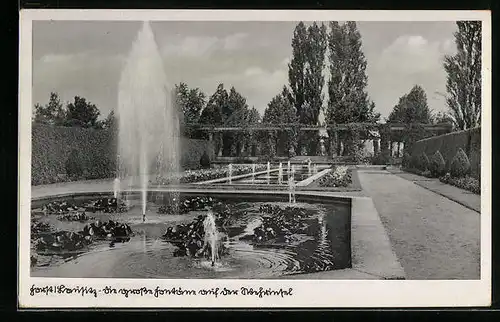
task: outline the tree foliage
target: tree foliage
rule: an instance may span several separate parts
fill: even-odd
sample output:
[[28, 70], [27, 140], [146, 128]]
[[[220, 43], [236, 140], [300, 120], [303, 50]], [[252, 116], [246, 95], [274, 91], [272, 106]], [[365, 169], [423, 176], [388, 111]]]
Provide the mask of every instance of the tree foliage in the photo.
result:
[[117, 125], [118, 125], [116, 116], [113, 110], [112, 110], [104, 120], [99, 123], [100, 124], [99, 127], [102, 128], [112, 129], [116, 129]]
[[223, 114], [223, 110], [227, 110], [228, 93], [224, 88], [224, 86], [221, 82], [218, 86], [215, 92], [210, 97], [205, 108], [202, 112], [200, 118], [200, 123], [204, 124], [217, 125], [222, 125], [224, 120]]
[[96, 127], [98, 124], [98, 119], [100, 112], [96, 105], [89, 102], [83, 97], [75, 96], [73, 102], [67, 105], [66, 118], [66, 125], [73, 126], [86, 127], [84, 128]]
[[305, 71], [307, 60], [307, 40], [308, 42], [307, 28], [303, 22], [300, 22], [295, 28], [292, 40], [292, 58], [288, 66], [288, 74], [290, 90], [289, 95], [290, 95], [289, 99], [295, 107], [297, 115], [301, 115], [302, 107], [305, 101], [306, 92], [305, 89]]
[[329, 62], [330, 76], [328, 83], [328, 87], [329, 99], [326, 114], [326, 122], [331, 123], [377, 122], [381, 115], [375, 111], [375, 104], [367, 97], [366, 88], [368, 79], [366, 73], [367, 61], [362, 50], [362, 46], [361, 35], [355, 22], [351, 21], [341, 24], [334, 21], [330, 23], [330, 31], [328, 35]]
[[56, 92], [51, 92], [48, 104], [44, 106], [38, 103], [35, 105], [35, 109], [34, 122], [53, 125], [63, 125], [66, 116], [65, 112], [59, 96]]
[[480, 125], [481, 121], [481, 40], [482, 33], [481, 26], [481, 21], [457, 21], [458, 31], [454, 33], [457, 52], [455, 55], [445, 57], [444, 68], [447, 73], [447, 82], [446, 87], [448, 95], [446, 101], [456, 127], [461, 130], [472, 128]]
[[399, 100], [398, 104], [392, 110], [387, 120], [388, 123], [401, 123], [406, 125], [406, 129], [401, 132], [393, 132], [391, 135], [391, 141], [396, 142], [404, 142], [406, 151], [411, 151], [412, 144], [418, 140], [428, 136], [427, 131], [419, 124], [431, 124], [433, 120], [432, 113], [428, 106], [426, 93], [420, 85], [415, 85], [408, 94], [403, 95]]
[[73, 126], [89, 128], [101, 128], [105, 125], [105, 121], [98, 121], [100, 114], [100, 112], [96, 105], [89, 102], [84, 98], [79, 96], [74, 96], [74, 101], [69, 103], [64, 107], [57, 93], [51, 92], [49, 101], [47, 105], [36, 104], [35, 109], [34, 122], [59, 126]]
[[[175, 104], [179, 111], [182, 111], [181, 115], [182, 124], [192, 124], [197, 123], [200, 119], [201, 113], [206, 103], [206, 97], [204, 93], [198, 88], [189, 88], [186, 83], [181, 82], [181, 83], [175, 86], [174, 94], [175, 96]], [[197, 138], [202, 134], [194, 129], [190, 128], [184, 130], [184, 134], [188, 137]]]
[[[250, 124], [254, 124], [260, 121], [260, 116], [256, 109], [249, 109], [246, 98], [233, 87], [228, 91], [224, 88], [224, 84], [219, 84], [215, 92], [209, 99], [205, 108], [202, 112], [200, 118], [200, 123], [217, 126], [240, 126], [244, 127]], [[222, 154], [225, 156], [233, 155], [238, 155], [241, 150], [249, 147], [248, 139], [252, 136], [244, 132], [235, 133], [227, 132], [223, 132], [219, 137], [218, 141], [219, 149], [222, 148]]]
[[388, 122], [393, 123], [399, 123], [408, 124], [415, 123], [430, 124], [432, 120], [431, 112], [428, 106], [426, 93], [422, 87], [418, 85], [415, 85], [408, 94], [403, 95], [399, 100], [398, 104], [392, 110], [388, 118]]
[[205, 105], [206, 95], [198, 88], [189, 88], [186, 83], [181, 82], [181, 83], [175, 86], [175, 92], [176, 104], [182, 112], [183, 121], [186, 123], [195, 123], [199, 121], [200, 115]]
[[[281, 93], [273, 98], [268, 104], [268, 106], [264, 112], [263, 119], [263, 123], [268, 124], [280, 125], [289, 124], [293, 124], [298, 122], [298, 118], [295, 107], [292, 104], [289, 99], [288, 91], [285, 87]], [[277, 147], [279, 154], [288, 155], [292, 151], [296, 151], [297, 147], [297, 131], [288, 129], [282, 131], [267, 133], [264, 134], [262, 140], [267, 150], [271, 150], [275, 147]], [[268, 146], [270, 141], [272, 143], [273, 147]]]
[[[323, 73], [325, 53], [327, 48], [326, 39], [327, 30], [325, 25], [314, 22], [308, 28], [302, 21], [295, 27], [292, 43], [292, 58], [289, 64], [289, 73], [288, 71], [290, 91], [286, 94], [289, 100], [295, 108], [296, 113], [298, 120], [301, 124], [306, 124], [317, 125], [320, 112], [323, 107], [323, 96], [322, 92], [324, 85], [324, 77]], [[309, 152], [315, 153], [315, 144], [317, 141], [317, 133], [313, 132], [301, 133], [301, 137], [300, 141], [305, 141], [301, 145], [309, 147]]]

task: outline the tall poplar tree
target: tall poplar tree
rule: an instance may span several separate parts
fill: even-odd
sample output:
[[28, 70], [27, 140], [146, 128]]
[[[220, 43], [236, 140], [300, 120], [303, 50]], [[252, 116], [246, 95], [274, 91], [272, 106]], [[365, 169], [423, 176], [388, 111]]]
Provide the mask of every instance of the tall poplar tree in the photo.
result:
[[[300, 22], [295, 29], [292, 41], [292, 52], [293, 56], [289, 66], [289, 70], [290, 100], [295, 108], [298, 121], [302, 124], [317, 125], [319, 116], [323, 103], [323, 96], [322, 91], [324, 84], [324, 77], [323, 73], [326, 48], [326, 28], [323, 23], [320, 25], [315, 22], [307, 28], [304, 23]], [[315, 144], [317, 140], [317, 133], [311, 132], [300, 134], [299, 146], [307, 147], [308, 153], [315, 153]]]
[[452, 56], [445, 56], [444, 67], [447, 74], [447, 104], [456, 127], [461, 130], [475, 127], [480, 125], [481, 121], [481, 48], [482, 43], [481, 38], [482, 34], [481, 21], [457, 21], [458, 30], [455, 34], [455, 42], [457, 49], [457, 53]]
[[[325, 114], [327, 123], [331, 124], [369, 122], [377, 122], [381, 115], [375, 111], [375, 105], [368, 97], [366, 90], [368, 78], [366, 74], [367, 61], [362, 49], [361, 35], [355, 22], [351, 21], [341, 24], [335, 21], [329, 23], [330, 31], [328, 35], [329, 63], [330, 77], [328, 83], [328, 87], [329, 99], [327, 109]], [[333, 132], [329, 130], [329, 136], [333, 138]]]

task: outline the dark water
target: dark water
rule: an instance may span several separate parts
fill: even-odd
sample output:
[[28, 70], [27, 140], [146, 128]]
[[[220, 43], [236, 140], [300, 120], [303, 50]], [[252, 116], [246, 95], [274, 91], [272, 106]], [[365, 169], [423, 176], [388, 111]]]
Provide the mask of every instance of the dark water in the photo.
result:
[[[167, 227], [189, 222], [204, 212], [194, 211], [184, 215], [160, 215], [156, 213], [158, 205], [153, 203], [148, 204], [147, 220], [143, 224], [139, 205], [135, 205], [129, 212], [120, 214], [89, 214], [102, 220], [110, 219], [128, 223], [136, 233], [129, 242], [112, 244], [104, 241], [95, 243], [86, 249], [77, 253], [50, 255], [36, 254], [36, 250], [31, 250], [38, 260], [37, 265], [32, 268], [32, 276], [71, 277], [142, 278], [273, 278], [285, 275], [346, 268], [351, 266], [350, 249], [350, 210], [348, 205], [340, 204], [324, 204], [298, 203], [294, 206], [305, 208], [311, 215], [307, 220], [308, 228], [305, 234], [295, 235], [295, 241], [289, 244], [279, 244], [273, 243], [262, 245], [252, 243], [251, 235], [254, 227], [258, 226], [261, 214], [258, 207], [263, 204], [276, 204], [286, 207], [288, 203], [270, 202], [243, 202], [227, 201], [238, 211], [232, 219], [230, 225], [225, 232], [228, 238], [225, 244], [229, 251], [213, 268], [208, 260], [172, 256], [176, 247], [160, 239]], [[54, 214], [33, 219], [48, 222], [58, 229], [78, 231], [87, 223], [58, 221]]]

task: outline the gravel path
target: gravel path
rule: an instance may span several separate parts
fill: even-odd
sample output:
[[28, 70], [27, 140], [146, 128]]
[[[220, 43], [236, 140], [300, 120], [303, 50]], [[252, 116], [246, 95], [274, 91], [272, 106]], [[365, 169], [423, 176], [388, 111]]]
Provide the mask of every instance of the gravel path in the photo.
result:
[[394, 249], [404, 269], [408, 279], [480, 279], [480, 214], [461, 205], [415, 184], [407, 180], [383, 171], [358, 171], [360, 182], [367, 194], [371, 196], [387, 231]]

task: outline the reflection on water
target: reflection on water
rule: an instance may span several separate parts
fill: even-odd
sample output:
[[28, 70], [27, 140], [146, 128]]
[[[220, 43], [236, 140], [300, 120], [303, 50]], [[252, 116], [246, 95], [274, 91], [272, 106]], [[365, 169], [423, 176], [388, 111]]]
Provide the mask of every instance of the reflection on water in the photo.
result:
[[[261, 224], [259, 209], [261, 202], [249, 203], [233, 203], [235, 216], [223, 232], [228, 236], [225, 246], [229, 249], [229, 254], [221, 258], [213, 268], [209, 259], [194, 259], [190, 257], [173, 257], [175, 246], [160, 239], [167, 227], [190, 222], [202, 212], [194, 211], [184, 215], [158, 215], [153, 210], [159, 205], [149, 204], [148, 222], [142, 223], [140, 207], [136, 206], [126, 213], [120, 214], [91, 214], [95, 217], [104, 220], [112, 219], [128, 223], [136, 233], [128, 242], [120, 243], [99, 242], [92, 244], [82, 252], [71, 254], [43, 256], [37, 253], [37, 264], [32, 269], [32, 275], [37, 276], [72, 277], [166, 278], [273, 278], [283, 275], [345, 268], [350, 267], [350, 214], [348, 205], [324, 205], [301, 203], [296, 205], [305, 208], [311, 215], [307, 220], [308, 228], [305, 233], [295, 235], [293, 241], [287, 244], [270, 243], [260, 245], [252, 242], [253, 229]], [[53, 216], [47, 216], [37, 219], [51, 223], [59, 229], [68, 230], [77, 230], [86, 223], [60, 222]], [[272, 202], [284, 206], [289, 204]]]

